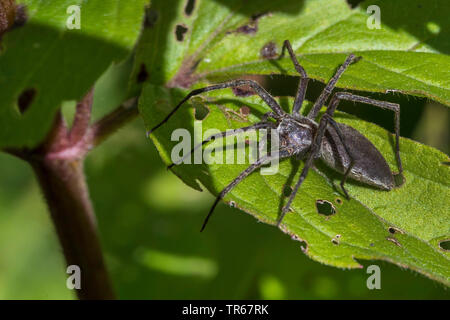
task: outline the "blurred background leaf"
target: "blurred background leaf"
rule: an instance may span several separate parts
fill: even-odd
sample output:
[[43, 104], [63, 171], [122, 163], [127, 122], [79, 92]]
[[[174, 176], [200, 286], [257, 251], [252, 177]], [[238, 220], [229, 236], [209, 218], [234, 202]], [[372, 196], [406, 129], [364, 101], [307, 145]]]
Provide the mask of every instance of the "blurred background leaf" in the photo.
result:
[[76, 2], [80, 7], [80, 29], [67, 29], [66, 22], [71, 15], [66, 9], [75, 3], [69, 0], [38, 1], [28, 0], [17, 1], [28, 18], [25, 24], [6, 33], [2, 38], [2, 49], [0, 57], [0, 114], [0, 147], [32, 147], [39, 143], [47, 132], [55, 114], [65, 100], [79, 100], [112, 63], [118, 63], [130, 53], [140, 32], [143, 16], [143, 9], [148, 0], [134, 1], [132, 6], [125, 0], [96, 0]]

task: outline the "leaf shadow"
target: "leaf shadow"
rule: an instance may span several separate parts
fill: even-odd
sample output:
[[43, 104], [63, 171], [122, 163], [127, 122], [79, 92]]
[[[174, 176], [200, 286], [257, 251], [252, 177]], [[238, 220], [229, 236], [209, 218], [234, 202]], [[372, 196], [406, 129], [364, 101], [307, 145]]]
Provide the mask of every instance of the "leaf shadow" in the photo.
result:
[[213, 0], [216, 2], [231, 9], [231, 10], [247, 16], [250, 18], [259, 14], [270, 12], [281, 12], [294, 15], [301, 11], [304, 5], [304, 0], [293, 1], [275, 0], [270, 1], [264, 0], [249, 0], [245, 1], [239, 0]]
[[448, 6], [448, 0], [434, 0], [430, 1], [416, 0], [409, 0], [407, 1], [383, 1], [365, 2], [359, 6], [366, 12], [367, 7], [374, 4], [380, 7], [381, 19], [381, 23], [397, 31], [407, 32], [420, 40], [418, 44], [412, 48], [412, 50], [420, 46], [420, 44], [425, 44], [443, 53], [450, 54], [450, 43], [448, 40], [450, 36], [450, 21], [448, 18], [448, 10], [442, 9]]
[[[292, 191], [292, 187], [294, 178], [298, 171], [300, 165], [300, 161], [294, 158], [290, 158], [291, 163], [292, 167], [291, 171], [283, 187], [283, 192], [280, 193], [280, 199], [278, 209], [278, 217], [277, 219], [281, 216], [284, 205], [289, 196]], [[287, 194], [284, 192], [288, 187], [290, 192]]]

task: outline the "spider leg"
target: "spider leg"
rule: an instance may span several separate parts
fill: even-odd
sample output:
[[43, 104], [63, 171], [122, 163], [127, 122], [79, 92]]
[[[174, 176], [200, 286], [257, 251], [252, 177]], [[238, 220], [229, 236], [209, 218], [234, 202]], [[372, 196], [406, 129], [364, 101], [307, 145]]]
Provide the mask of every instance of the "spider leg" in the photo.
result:
[[276, 114], [272, 112], [268, 112], [264, 114], [263, 115], [261, 118], [261, 122], [265, 122], [270, 118], [276, 119], [278, 118]]
[[227, 88], [232, 87], [237, 87], [245, 85], [249, 85], [263, 100], [279, 117], [285, 114], [283, 110], [272, 96], [262, 87], [256, 82], [252, 80], [234, 80], [232, 81], [226, 82], [202, 88], [196, 89], [192, 91], [188, 94], [180, 102], [160, 123], [147, 132], [147, 136], [148, 135], [170, 119], [169, 118], [181, 107], [181, 105], [185, 102], [194, 96], [202, 93], [214, 90]]
[[351, 163], [347, 169], [341, 182], [341, 187], [348, 199], [348, 194], [344, 187], [345, 182], [354, 163], [354, 161], [349, 150], [344, 141], [343, 136], [336, 123], [332, 118], [333, 115], [341, 99], [342, 100], [346, 100], [370, 104], [381, 108], [391, 110], [395, 112], [396, 149], [396, 157], [399, 169], [399, 174], [401, 175], [403, 171], [402, 165], [400, 157], [399, 142], [400, 116], [400, 108], [398, 104], [373, 99], [344, 92], [338, 92], [332, 98], [326, 112], [320, 121], [318, 129], [311, 146], [311, 150], [306, 161], [299, 179], [293, 190], [285, 207], [283, 208], [282, 213], [277, 223], [277, 227], [280, 225], [282, 220], [289, 209], [292, 202], [302, 183], [306, 177], [309, 170], [312, 166], [314, 160], [317, 156], [320, 150], [321, 142], [327, 126], [329, 122], [335, 129], [345, 149], [351, 160]]
[[285, 49], [287, 49], [289, 53], [291, 59], [297, 72], [301, 75], [300, 80], [293, 108], [293, 113], [299, 113], [303, 102], [305, 97], [307, 87], [309, 79], [304, 69], [299, 63], [295, 55], [289, 40], [285, 40], [283, 44], [282, 51], [279, 57], [280, 58], [284, 57]]
[[372, 105], [378, 107], [382, 109], [387, 109], [393, 111], [395, 115], [394, 117], [395, 125], [395, 134], [396, 144], [395, 151], [396, 159], [399, 171], [399, 175], [402, 176], [403, 170], [400, 154], [399, 138], [400, 134], [400, 108], [399, 104], [382, 101], [360, 96], [345, 92], [337, 92], [332, 98], [326, 112], [328, 115], [332, 116], [338, 105], [341, 100], [346, 100], [350, 101], [359, 102]]
[[218, 138], [223, 138], [237, 133], [250, 131], [251, 130], [256, 130], [266, 128], [274, 128], [274, 124], [270, 122], [260, 122], [251, 126], [230, 130], [211, 135], [203, 141], [192, 148], [190, 152], [185, 155], [180, 159], [176, 162], [175, 162], [171, 164], [166, 168], [168, 169], [172, 168], [174, 165], [178, 165], [181, 163], [196, 150], [201, 147], [205, 144], [209, 142]]
[[314, 120], [317, 116], [320, 110], [327, 100], [335, 86], [337, 82], [343, 73], [351, 63], [358, 61], [361, 57], [355, 57], [355, 54], [350, 54], [346, 59], [344, 63], [339, 67], [335, 74], [330, 80], [327, 84], [322, 92], [314, 104], [312, 108], [308, 114], [307, 117]]
[[329, 117], [326, 116], [321, 118], [317, 132], [312, 142], [310, 151], [308, 155], [301, 173], [299, 178], [289, 197], [287, 204], [283, 207], [282, 212], [277, 222], [277, 227], [279, 227], [283, 219], [290, 207], [300, 187], [307, 175], [309, 170], [313, 165], [314, 160], [316, 159], [319, 153], [321, 145], [321, 142], [327, 126]]
[[286, 149], [281, 149], [277, 156], [271, 156], [267, 155], [261, 158], [260, 158], [243, 171], [241, 174], [232, 181], [221, 191], [217, 197], [203, 223], [202, 227], [200, 231], [203, 231], [207, 223], [219, 201], [239, 183], [257, 169], [266, 163], [277, 158], [281, 159], [288, 157], [292, 155], [291, 151]]

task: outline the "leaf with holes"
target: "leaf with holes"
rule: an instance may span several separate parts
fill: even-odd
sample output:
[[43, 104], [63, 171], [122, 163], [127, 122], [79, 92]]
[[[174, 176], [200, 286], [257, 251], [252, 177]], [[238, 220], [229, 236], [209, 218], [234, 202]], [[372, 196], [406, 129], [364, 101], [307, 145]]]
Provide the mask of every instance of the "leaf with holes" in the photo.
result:
[[[132, 6], [125, 0], [103, 0], [81, 1], [57, 0], [49, 2], [44, 1], [22, 0], [16, 2], [20, 5], [16, 15], [22, 18], [21, 24], [3, 35], [0, 59], [0, 147], [34, 146], [42, 140], [52, 123], [54, 114], [64, 100], [79, 100], [110, 65], [125, 58], [135, 43], [140, 31], [144, 8], [147, 0], [134, 1]], [[69, 29], [67, 25], [75, 26], [79, 19], [79, 29], [75, 28]]]
[[[426, 96], [450, 105], [450, 85], [447, 72], [450, 62], [447, 43], [442, 41], [448, 23], [444, 13], [433, 6], [445, 2], [436, 0], [424, 8], [419, 8], [420, 1], [370, 2], [380, 7], [382, 14], [381, 29], [368, 29], [369, 15], [365, 12], [369, 2], [351, 10], [344, 0], [260, 1], [215, 0], [211, 1], [197, 0], [192, 10], [192, 1], [165, 2], [156, 0], [147, 14], [147, 26], [137, 47], [133, 78], [139, 81], [144, 73], [146, 83], [140, 99], [140, 111], [149, 129], [161, 121], [188, 91], [180, 88], [201, 87], [207, 81], [213, 82], [249, 74], [280, 74], [297, 75], [289, 58], [276, 60], [284, 38], [291, 41], [300, 61], [311, 78], [327, 81], [350, 51], [362, 56], [362, 60], [350, 67], [338, 82], [338, 87], [379, 92], [396, 91], [411, 95]], [[450, 283], [450, 254], [445, 248], [446, 239], [450, 238], [448, 205], [450, 173], [448, 166], [442, 164], [449, 158], [439, 151], [403, 138], [401, 144], [406, 180], [402, 187], [386, 192], [349, 182], [350, 201], [345, 200], [336, 184], [340, 177], [319, 163], [316, 170], [310, 172], [292, 206], [293, 211], [284, 220], [285, 232], [306, 242], [305, 252], [317, 261], [344, 268], [360, 267], [356, 259], [383, 259], [417, 271], [446, 284]], [[178, 142], [171, 141], [172, 131], [183, 127], [200, 141], [208, 129], [223, 130], [242, 127], [256, 122], [269, 109], [256, 97], [238, 98], [228, 89], [201, 95], [187, 104], [196, 107], [196, 112], [186, 106], [151, 136], [165, 163], [170, 164], [172, 149]], [[277, 174], [265, 176], [255, 173], [239, 184], [225, 199], [264, 222], [274, 224], [285, 201], [286, 185], [297, 178], [303, 164], [284, 160]], [[249, 165], [214, 164], [188, 165], [173, 167], [173, 172], [191, 187], [200, 190], [202, 185], [215, 195]], [[396, 171], [391, 134], [376, 126], [338, 111], [336, 120], [351, 125], [370, 139], [384, 155], [392, 169]], [[402, 6], [403, 17], [392, 17], [389, 13], [396, 6]], [[293, 104], [291, 99], [282, 98], [284, 109]]]
[[[399, 188], [386, 192], [350, 181], [346, 184], [352, 200], [346, 200], [339, 188], [340, 177], [317, 160], [317, 169], [310, 172], [290, 208], [294, 210], [285, 217], [283, 231], [306, 242], [305, 253], [317, 261], [342, 268], [353, 268], [361, 266], [354, 259], [383, 259], [420, 272], [433, 279], [449, 284], [450, 276], [450, 252], [444, 248], [446, 239], [450, 239], [449, 226], [450, 216], [447, 200], [450, 196], [450, 168], [444, 162], [449, 160], [446, 155], [430, 147], [402, 138], [401, 143], [401, 154], [404, 166], [406, 182]], [[199, 141], [212, 134], [211, 129], [222, 131], [247, 126], [258, 121], [262, 114], [270, 110], [255, 96], [244, 98], [235, 97], [230, 89], [207, 93], [186, 103], [192, 107], [184, 107], [166, 124], [152, 134], [152, 139], [166, 164], [171, 164], [171, 155], [183, 132], [174, 130], [186, 130]], [[280, 163], [279, 172], [274, 175], [262, 175], [257, 171], [237, 185], [224, 200], [230, 204], [237, 206], [265, 223], [274, 224], [285, 201], [285, 187], [296, 181], [303, 164], [286, 159]], [[173, 172], [189, 185], [198, 190], [203, 186], [216, 195], [246, 168], [249, 164], [228, 164], [224, 159], [224, 164], [184, 164], [173, 167]], [[140, 108], [148, 129], [156, 125], [183, 96], [179, 89], [167, 89], [149, 84], [145, 86], [140, 101]], [[385, 157], [393, 171], [397, 169], [394, 155], [392, 134], [377, 126], [339, 111], [334, 119], [357, 129], [372, 141]], [[207, 108], [208, 112], [203, 120], [196, 120], [198, 113], [192, 109]], [[205, 147], [205, 152], [223, 144], [223, 139]], [[225, 156], [215, 148], [215, 158], [230, 159], [227, 150]], [[286, 111], [293, 102], [293, 98], [281, 100]], [[225, 146], [234, 148], [234, 143], [227, 142]]]
[[[187, 14], [187, 6], [191, 1], [170, 1], [154, 1], [149, 15], [151, 22], [145, 31], [138, 47], [134, 74], [136, 78], [142, 69], [151, 70], [149, 81], [154, 84], [167, 84], [171, 87], [188, 87], [199, 79], [220, 80], [245, 74], [265, 74], [280, 73], [298, 76], [288, 57], [276, 61], [272, 59], [280, 53], [282, 42], [286, 39], [290, 40], [301, 64], [306, 70], [310, 78], [326, 81], [331, 77], [335, 69], [345, 58], [348, 53], [352, 52], [364, 58], [341, 77], [338, 87], [377, 92], [395, 92], [428, 97], [450, 106], [450, 63], [449, 20], [443, 7], [448, 7], [448, 0], [428, 0], [425, 6], [421, 0], [369, 1], [352, 10], [344, 0], [267, 1], [263, 0], [250, 1], [230, 0], [195, 1], [195, 8]], [[378, 29], [373, 15], [366, 13], [369, 6], [379, 6], [381, 17], [381, 23]]]

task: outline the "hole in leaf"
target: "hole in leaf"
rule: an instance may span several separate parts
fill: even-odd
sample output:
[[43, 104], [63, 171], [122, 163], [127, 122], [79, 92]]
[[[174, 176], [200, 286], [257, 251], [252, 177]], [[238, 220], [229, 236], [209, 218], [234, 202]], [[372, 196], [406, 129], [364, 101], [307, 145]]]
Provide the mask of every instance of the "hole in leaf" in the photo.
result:
[[338, 233], [331, 241], [333, 244], [338, 245], [339, 245], [339, 240], [341, 237], [340, 233], [339, 235]]
[[326, 216], [330, 216], [336, 213], [336, 210], [333, 204], [330, 202], [326, 200], [316, 200], [316, 208], [318, 213]]
[[301, 250], [305, 253], [307, 253], [308, 249], [308, 243], [295, 234], [290, 234], [292, 240], [298, 241], [300, 242], [300, 246]]
[[236, 207], [236, 203], [233, 201], [229, 201], [229, 203], [230, 207], [235, 208]]
[[336, 198], [335, 201], [338, 205], [341, 205], [343, 203], [342, 199], [338, 198]]
[[187, 0], [187, 1], [184, 11], [187, 16], [190, 16], [192, 13], [195, 7], [195, 2], [197, 1], [193, 0]]
[[428, 31], [434, 35], [436, 35], [440, 33], [441, 29], [441, 27], [437, 24], [431, 21], [426, 24], [427, 31]]
[[188, 30], [188, 28], [182, 25], [178, 24], [176, 27], [175, 33], [176, 37], [176, 40], [181, 42], [182, 41], [184, 40], [184, 36], [185, 34]]
[[260, 54], [263, 59], [274, 59], [277, 55], [277, 49], [276, 44], [272, 41], [270, 41], [263, 46], [260, 51]]
[[144, 63], [142, 63], [140, 67], [140, 70], [137, 76], [137, 82], [140, 83], [144, 82], [148, 79], [149, 75], [146, 69], [146, 67]]
[[283, 189], [283, 194], [285, 197], [289, 197], [291, 195], [292, 191], [292, 187], [290, 186], [285, 186]]
[[36, 89], [32, 88], [31, 88], [23, 91], [19, 96], [17, 101], [19, 110], [22, 114], [27, 110], [33, 101], [35, 97], [37, 92]]
[[307, 253], [308, 251], [308, 245], [306, 241], [300, 241], [301, 245], [300, 243], [300, 247], [303, 253]]
[[145, 12], [144, 27], [149, 28], [153, 27], [156, 23], [158, 19], [159, 15], [157, 11], [150, 8], [146, 8]]
[[401, 230], [397, 228], [393, 227], [389, 227], [388, 229], [389, 233], [393, 234], [398, 233], [402, 234], [405, 233]]
[[74, 117], [75, 119], [77, 102], [76, 100], [70, 100], [68, 101], [64, 101], [61, 103], [61, 107], [60, 109], [65, 120], [68, 128], [72, 128]]
[[450, 239], [446, 239], [448, 240], [444, 240], [440, 242], [439, 241], [439, 246], [442, 250], [449, 251], [450, 251]]
[[194, 116], [196, 120], [202, 121], [203, 120], [206, 118], [210, 111], [210, 110], [201, 103], [196, 103], [195, 106]]

